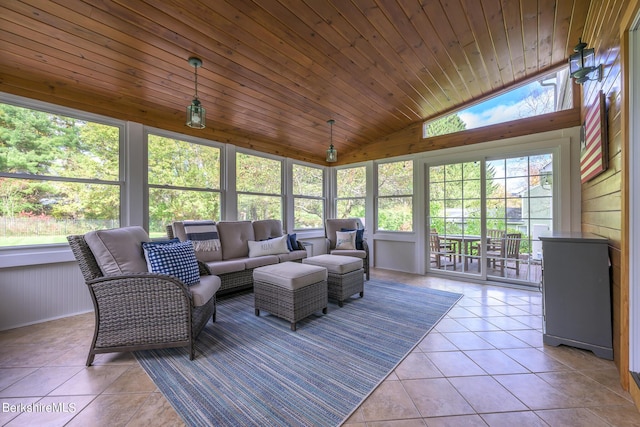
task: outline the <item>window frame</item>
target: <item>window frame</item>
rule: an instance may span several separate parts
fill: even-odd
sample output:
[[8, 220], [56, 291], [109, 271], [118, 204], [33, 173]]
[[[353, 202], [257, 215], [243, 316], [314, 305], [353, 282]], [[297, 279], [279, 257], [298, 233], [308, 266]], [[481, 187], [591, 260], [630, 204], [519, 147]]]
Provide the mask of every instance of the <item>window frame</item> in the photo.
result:
[[[334, 217], [339, 219], [338, 212], [339, 214], [338, 204], [340, 201], [349, 200], [361, 200], [364, 208], [364, 214], [362, 218], [366, 230], [367, 226], [366, 222], [367, 216], [367, 189], [369, 182], [368, 167], [364, 164], [357, 164], [353, 165], [347, 165], [343, 167], [337, 168], [333, 171], [333, 179], [335, 179], [335, 196], [333, 200]], [[364, 195], [356, 197], [339, 197], [339, 184], [338, 175], [340, 171], [344, 171], [350, 169], [359, 169], [360, 167], [364, 173]]]
[[[128, 207], [125, 195], [127, 182], [125, 165], [126, 153], [126, 125], [123, 121], [95, 114], [31, 99], [16, 96], [0, 92], [0, 103], [53, 115], [71, 118], [77, 120], [118, 128], [118, 175], [116, 180], [110, 181], [101, 179], [62, 177], [58, 176], [0, 172], [0, 177], [33, 181], [52, 181], [99, 185], [106, 185], [117, 186], [119, 197], [118, 222], [120, 227], [124, 226], [123, 222], [126, 217], [125, 213]], [[68, 257], [64, 255], [60, 256], [56, 255], [61, 248], [68, 248], [68, 242], [6, 246], [0, 246], [0, 253], [18, 257], [23, 253], [27, 253], [34, 258], [16, 263], [6, 262], [0, 262], [0, 267], [9, 266], [30, 265], [55, 262], [46, 255], [53, 251], [53, 256], [61, 261], [68, 260]], [[38, 262], [40, 252], [44, 254], [42, 260]]]
[[[555, 70], [551, 70], [541, 78], [540, 76], [528, 79], [515, 86], [510, 87], [482, 99], [474, 103], [467, 105], [445, 114], [435, 117], [430, 118], [422, 123], [422, 139], [428, 139], [482, 128], [494, 125], [499, 125], [513, 121], [520, 120], [530, 117], [536, 117], [542, 115], [555, 113], [573, 108], [573, 90], [575, 90], [572, 80], [569, 74], [569, 66], [565, 64]], [[465, 122], [465, 129], [443, 133], [429, 135], [429, 126], [440, 121], [452, 116], [459, 115], [484, 104], [488, 104], [496, 99], [513, 93], [537, 82], [540, 87], [553, 86], [553, 106], [553, 110], [549, 112], [536, 112], [533, 114], [503, 119], [480, 126], [467, 127]], [[530, 98], [531, 91], [528, 96], [524, 98], [518, 98], [516, 104], [520, 103]], [[541, 83], [556, 78], [555, 83], [547, 84]], [[496, 107], [487, 107], [487, 111]], [[507, 107], [509, 104], [498, 104]]]
[[[239, 204], [240, 195], [275, 197], [279, 197], [280, 201], [280, 218], [268, 218], [271, 219], [279, 219], [283, 226], [283, 231], [285, 228], [285, 214], [286, 210], [285, 205], [286, 198], [285, 171], [287, 168], [287, 163], [284, 158], [248, 150], [236, 149], [233, 161], [233, 169], [235, 172], [234, 181], [235, 199], [236, 207], [235, 205], [236, 219], [238, 221], [243, 221], [239, 217], [240, 213]], [[239, 191], [238, 186], [239, 182], [237, 168], [239, 154], [250, 156], [258, 157], [278, 162], [280, 165], [280, 194], [270, 193]], [[251, 219], [245, 219], [249, 221], [254, 221]]]
[[[327, 217], [326, 200], [326, 196], [325, 196], [327, 187], [326, 182], [326, 169], [321, 166], [306, 164], [294, 161], [287, 164], [287, 170], [290, 171], [291, 177], [291, 200], [293, 214], [292, 221], [292, 227], [295, 232], [303, 232], [308, 231], [323, 230], [324, 228], [325, 221]], [[296, 166], [318, 169], [321, 173], [322, 177], [322, 188], [320, 196], [313, 196], [297, 194], [294, 191], [294, 187], [293, 183], [295, 174], [294, 170]], [[297, 199], [311, 200], [315, 200], [319, 201], [322, 207], [322, 215], [320, 227], [298, 228], [296, 226], [295, 208]]]
[[[220, 219], [212, 218], [187, 218], [190, 219], [211, 219], [217, 221], [223, 219], [224, 210], [223, 191], [224, 183], [223, 178], [224, 176], [225, 152], [223, 145], [214, 143], [210, 141], [198, 138], [194, 138], [187, 135], [168, 132], [156, 128], [152, 129], [145, 129], [144, 136], [146, 158], [145, 171], [145, 198], [149, 201], [151, 189], [164, 189], [174, 191], [192, 191], [217, 194], [220, 202], [218, 215]], [[190, 144], [194, 144], [219, 150], [219, 165], [218, 188], [193, 187], [172, 185], [168, 184], [150, 184], [148, 174], [149, 166], [149, 136], [171, 139]], [[146, 208], [146, 219], [150, 234], [152, 233], [151, 226], [150, 209]]]
[[[406, 158], [400, 158], [382, 162], [375, 162], [374, 174], [375, 178], [375, 203], [374, 207], [375, 215], [375, 231], [379, 233], [393, 233], [408, 234], [415, 233], [415, 206], [416, 200], [415, 196], [416, 178], [416, 162], [414, 159]], [[380, 166], [396, 163], [404, 163], [409, 162], [412, 164], [411, 175], [412, 188], [413, 192], [409, 194], [380, 195]], [[393, 230], [381, 229], [379, 224], [380, 218], [380, 200], [385, 199], [406, 199], [407, 197], [411, 202], [411, 230]]]

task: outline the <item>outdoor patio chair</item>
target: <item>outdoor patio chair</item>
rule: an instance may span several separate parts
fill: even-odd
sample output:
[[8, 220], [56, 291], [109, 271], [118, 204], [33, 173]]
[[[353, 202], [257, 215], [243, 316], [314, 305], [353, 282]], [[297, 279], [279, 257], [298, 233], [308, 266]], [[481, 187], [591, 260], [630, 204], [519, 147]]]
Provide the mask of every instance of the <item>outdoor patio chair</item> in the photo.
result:
[[457, 253], [456, 249], [448, 246], [443, 243], [438, 234], [433, 232], [429, 234], [431, 258], [431, 262], [435, 264], [438, 269], [441, 269], [444, 265], [445, 269], [448, 265], [452, 265], [454, 271], [456, 268], [456, 261]]
[[[506, 231], [501, 229], [487, 229], [486, 235], [487, 237], [487, 251], [491, 251], [495, 252], [499, 251], [502, 244], [503, 239], [506, 235]], [[471, 250], [475, 255], [479, 257], [481, 252], [480, 243], [472, 246]], [[495, 258], [493, 261], [493, 268], [495, 268]]]
[[[441, 238], [440, 239], [440, 248], [450, 250], [456, 251], [457, 253], [457, 242], [449, 240], [448, 241]], [[434, 234], [440, 236], [439, 231], [435, 228], [431, 228], [431, 234]]]
[[[495, 249], [487, 251], [487, 264], [488, 266], [490, 261], [495, 269], [496, 264], [499, 264], [500, 272], [501, 276], [504, 276], [504, 268], [512, 268], [516, 270], [516, 275], [520, 275], [520, 254], [519, 254], [522, 235], [519, 233], [507, 233], [500, 241], [500, 245]], [[515, 264], [513, 267], [508, 265], [508, 260], [514, 260]]]
[[141, 242], [151, 241], [145, 230], [140, 227], [125, 227], [117, 229], [93, 231], [84, 235], [73, 235], [66, 237], [90, 291], [95, 313], [95, 330], [86, 365], [91, 366], [96, 354], [174, 347], [188, 347], [191, 361], [195, 356], [195, 340], [210, 318], [215, 322], [216, 304], [215, 295], [220, 286], [220, 279], [216, 276], [206, 275], [206, 269], [199, 265], [194, 277], [200, 274], [200, 280], [189, 287], [171, 275], [148, 272]]

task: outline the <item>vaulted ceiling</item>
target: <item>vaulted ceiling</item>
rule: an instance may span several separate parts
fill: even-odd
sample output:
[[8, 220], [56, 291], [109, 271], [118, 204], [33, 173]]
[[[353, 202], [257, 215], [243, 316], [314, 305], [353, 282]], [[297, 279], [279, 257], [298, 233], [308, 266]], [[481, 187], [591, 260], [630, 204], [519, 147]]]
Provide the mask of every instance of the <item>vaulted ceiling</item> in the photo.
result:
[[[509, 86], [540, 75], [565, 63], [583, 30], [590, 0], [146, 0], [0, 0], [0, 91], [265, 152], [321, 164], [329, 142], [329, 119], [335, 119], [333, 139], [340, 155], [361, 151], [369, 144], [420, 122], [494, 94]], [[204, 65], [198, 69], [198, 95], [207, 112], [207, 128], [198, 131], [185, 126], [185, 109], [194, 96], [194, 70], [187, 61], [192, 55], [201, 58]]]

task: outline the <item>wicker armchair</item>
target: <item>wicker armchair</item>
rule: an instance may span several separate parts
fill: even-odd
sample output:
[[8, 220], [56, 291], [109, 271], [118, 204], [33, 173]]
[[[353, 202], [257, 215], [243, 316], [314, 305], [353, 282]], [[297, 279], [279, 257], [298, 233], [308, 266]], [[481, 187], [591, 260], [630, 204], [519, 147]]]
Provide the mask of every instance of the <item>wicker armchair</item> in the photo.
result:
[[[216, 304], [215, 293], [219, 287], [219, 280], [215, 275], [200, 283], [210, 288], [197, 298], [191, 289], [172, 276], [145, 272], [104, 276], [93, 252], [82, 235], [72, 235], [67, 238], [90, 292], [93, 301], [95, 313], [95, 330], [86, 365], [91, 366], [96, 354], [174, 347], [188, 347], [191, 361], [195, 356], [195, 340], [210, 318], [215, 322]], [[197, 301], [208, 297], [213, 292], [207, 301]], [[204, 269], [200, 268], [201, 276]]]
[[336, 250], [336, 233], [344, 229], [347, 230], [359, 230], [363, 229], [361, 221], [356, 218], [348, 218], [344, 219], [325, 219], [326, 254], [332, 254], [357, 257], [363, 259], [363, 267], [366, 280], [370, 280], [369, 252], [369, 248], [366, 240], [363, 238], [362, 245], [362, 249], [348, 250]]

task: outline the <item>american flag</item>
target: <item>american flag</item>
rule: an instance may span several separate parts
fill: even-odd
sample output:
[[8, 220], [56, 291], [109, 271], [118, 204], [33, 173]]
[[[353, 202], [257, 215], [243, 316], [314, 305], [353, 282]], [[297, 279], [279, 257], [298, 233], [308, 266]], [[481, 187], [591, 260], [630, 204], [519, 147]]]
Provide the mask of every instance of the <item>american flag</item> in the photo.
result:
[[604, 94], [600, 92], [597, 101], [587, 110], [584, 127], [584, 138], [582, 143], [581, 158], [581, 182], [584, 183], [598, 175], [607, 169], [608, 154], [606, 144], [606, 106]]

